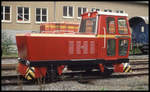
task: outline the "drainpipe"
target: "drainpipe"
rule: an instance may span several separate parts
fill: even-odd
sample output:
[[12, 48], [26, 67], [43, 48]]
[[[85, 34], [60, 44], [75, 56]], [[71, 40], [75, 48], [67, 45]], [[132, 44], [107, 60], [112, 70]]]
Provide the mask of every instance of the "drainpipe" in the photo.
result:
[[56, 1], [54, 1], [54, 22], [56, 22]]

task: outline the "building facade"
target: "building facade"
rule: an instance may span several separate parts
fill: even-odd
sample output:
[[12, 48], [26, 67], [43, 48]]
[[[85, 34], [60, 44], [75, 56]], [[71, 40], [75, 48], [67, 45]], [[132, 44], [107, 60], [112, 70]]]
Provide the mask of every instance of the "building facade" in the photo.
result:
[[96, 11], [115, 12], [120, 13], [124, 13], [124, 12], [128, 14], [128, 19], [134, 19], [134, 23], [137, 19], [137, 15], [139, 19], [140, 18], [141, 18], [145, 21], [148, 22], [148, 17], [149, 12], [148, 11], [149, 7], [148, 2], [140, 3], [142, 2], [125, 2], [105, 1], [99, 1], [89, 2], [91, 1], [85, 2], [83, 2], [79, 1], [77, 2], [73, 1], [75, 2], [68, 1], [70, 2], [64, 1], [2, 1], [1, 11], [1, 15], [2, 31], [4, 31], [13, 36], [14, 41], [15, 43], [15, 34], [18, 33], [35, 32], [39, 32], [40, 30], [40, 25], [41, 23], [54, 22], [61, 22], [66, 21], [64, 22], [80, 23], [81, 19], [80, 15], [85, 12]]

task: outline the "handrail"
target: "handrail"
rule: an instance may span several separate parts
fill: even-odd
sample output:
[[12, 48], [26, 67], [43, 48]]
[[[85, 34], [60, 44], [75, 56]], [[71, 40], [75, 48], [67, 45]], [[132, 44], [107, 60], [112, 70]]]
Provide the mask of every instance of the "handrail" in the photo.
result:
[[104, 47], [102, 48], [106, 48], [106, 32], [105, 27], [103, 27], [104, 31]]

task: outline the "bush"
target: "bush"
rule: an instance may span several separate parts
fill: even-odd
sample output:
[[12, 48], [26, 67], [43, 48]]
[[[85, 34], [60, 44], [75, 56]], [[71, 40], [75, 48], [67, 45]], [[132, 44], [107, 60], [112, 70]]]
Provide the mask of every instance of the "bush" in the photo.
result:
[[2, 55], [6, 55], [10, 54], [9, 50], [11, 47], [9, 46], [13, 44], [12, 40], [12, 37], [7, 34], [6, 32], [2, 32]]

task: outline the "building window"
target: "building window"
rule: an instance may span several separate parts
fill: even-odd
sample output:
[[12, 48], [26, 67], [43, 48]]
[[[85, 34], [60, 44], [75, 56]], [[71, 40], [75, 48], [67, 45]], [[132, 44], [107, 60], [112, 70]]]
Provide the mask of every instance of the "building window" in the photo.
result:
[[92, 8], [91, 10], [92, 12], [96, 11], [100, 11], [100, 9], [96, 8]]
[[38, 23], [39, 21], [39, 23], [43, 22], [47, 22], [48, 18], [48, 15], [47, 8], [36, 8], [36, 22]]
[[73, 7], [71, 6], [63, 6], [63, 16], [69, 18], [69, 17], [72, 18], [73, 16]]
[[1, 21], [4, 22], [11, 22], [11, 10], [10, 6], [1, 6]]
[[87, 8], [78, 7], [78, 17], [81, 17], [81, 14], [85, 13], [86, 11], [87, 13]]
[[122, 10], [116, 10], [116, 13], [124, 13], [124, 11]]
[[112, 12], [112, 10], [110, 9], [104, 9], [104, 12]]
[[30, 21], [30, 11], [28, 7], [18, 7], [17, 10], [18, 10], [17, 13], [17, 22], [19, 22], [22, 23], [20, 22], [25, 23], [29, 23]]

